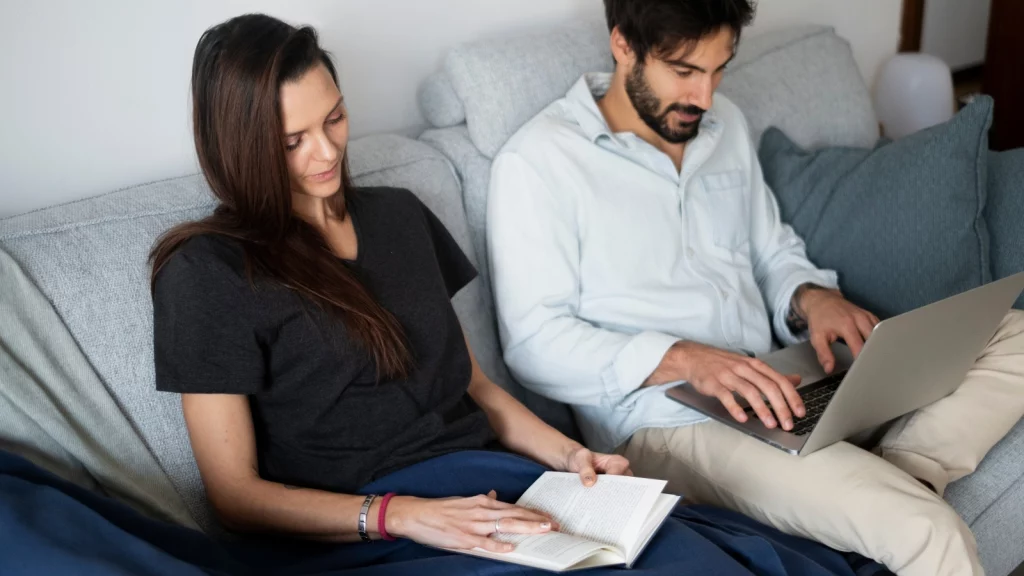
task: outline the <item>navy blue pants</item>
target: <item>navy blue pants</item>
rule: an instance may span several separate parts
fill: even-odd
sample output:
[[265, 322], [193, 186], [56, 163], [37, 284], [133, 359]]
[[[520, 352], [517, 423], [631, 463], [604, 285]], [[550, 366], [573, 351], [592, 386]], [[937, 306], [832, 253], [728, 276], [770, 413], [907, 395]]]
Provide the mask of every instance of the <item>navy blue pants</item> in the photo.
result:
[[[120, 503], [97, 495], [59, 479], [19, 457], [0, 451], [0, 574], [7, 576], [67, 573], [80, 575], [141, 574], [254, 574], [325, 575], [472, 574], [476, 575], [545, 574], [538, 570], [435, 550], [409, 541], [339, 544], [304, 543], [282, 539], [221, 542], [193, 530], [149, 519]], [[863, 576], [889, 574], [881, 566], [856, 555], [839, 553], [819, 544], [783, 534], [739, 514], [710, 507], [678, 507], [637, 562], [634, 573], [656, 575], [736, 575]], [[466, 452], [444, 456], [401, 470], [366, 486], [361, 493], [395, 493], [425, 497], [471, 496], [496, 490], [501, 500], [514, 503], [544, 470], [540, 465], [514, 455], [486, 452]], [[589, 574], [623, 574], [619, 569], [594, 569]]]

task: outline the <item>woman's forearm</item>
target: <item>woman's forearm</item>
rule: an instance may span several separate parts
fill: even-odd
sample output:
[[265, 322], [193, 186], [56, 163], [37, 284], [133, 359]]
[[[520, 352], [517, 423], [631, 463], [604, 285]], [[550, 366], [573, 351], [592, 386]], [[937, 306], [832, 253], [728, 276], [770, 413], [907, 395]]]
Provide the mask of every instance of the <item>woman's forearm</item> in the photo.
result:
[[[226, 495], [219, 497], [211, 493], [211, 501], [221, 521], [232, 531], [252, 533], [276, 533], [304, 539], [334, 542], [359, 542], [358, 519], [365, 496], [332, 493], [326, 491], [289, 486], [257, 478], [253, 478], [228, 489], [220, 488]], [[373, 501], [366, 519], [366, 532], [374, 539], [379, 538], [378, 516], [380, 501], [379, 497]]]
[[486, 414], [492, 427], [505, 447], [515, 452], [528, 457], [549, 467], [559, 469], [564, 468], [570, 453], [582, 446], [546, 423], [507, 392], [489, 379], [480, 368], [470, 347], [470, 353], [473, 369], [473, 374], [469, 389], [470, 395]]

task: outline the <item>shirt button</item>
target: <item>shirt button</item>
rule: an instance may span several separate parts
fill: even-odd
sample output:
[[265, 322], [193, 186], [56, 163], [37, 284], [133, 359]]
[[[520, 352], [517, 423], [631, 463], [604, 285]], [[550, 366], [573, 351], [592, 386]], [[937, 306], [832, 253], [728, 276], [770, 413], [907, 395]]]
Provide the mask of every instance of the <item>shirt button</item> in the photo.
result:
[[689, 247], [686, 250], [686, 254], [691, 258], [695, 257], [695, 252], [693, 248]]

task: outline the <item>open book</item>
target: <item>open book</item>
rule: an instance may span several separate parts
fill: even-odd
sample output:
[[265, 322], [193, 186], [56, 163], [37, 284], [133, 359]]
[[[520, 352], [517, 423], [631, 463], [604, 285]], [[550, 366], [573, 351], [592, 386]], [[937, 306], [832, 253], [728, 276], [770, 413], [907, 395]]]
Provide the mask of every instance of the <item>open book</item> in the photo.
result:
[[589, 488], [584, 487], [578, 474], [545, 472], [517, 502], [519, 506], [545, 512], [558, 522], [561, 531], [537, 535], [495, 534], [492, 538], [517, 545], [510, 553], [493, 553], [480, 549], [451, 551], [558, 572], [605, 566], [623, 565], [630, 568], [679, 501], [679, 496], [662, 494], [666, 481], [619, 476], [599, 475], [596, 484]]

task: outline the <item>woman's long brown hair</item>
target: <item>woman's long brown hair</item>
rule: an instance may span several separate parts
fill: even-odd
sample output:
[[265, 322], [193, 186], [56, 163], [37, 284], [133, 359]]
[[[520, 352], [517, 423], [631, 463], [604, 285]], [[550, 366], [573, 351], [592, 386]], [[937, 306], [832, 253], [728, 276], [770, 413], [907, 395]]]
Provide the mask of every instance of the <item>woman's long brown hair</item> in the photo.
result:
[[[276, 281], [306, 297], [343, 322], [350, 336], [374, 358], [379, 380], [407, 376], [413, 362], [399, 321], [376, 301], [369, 291], [332, 251], [322, 233], [292, 213], [291, 189], [278, 95], [281, 84], [298, 79], [322, 63], [337, 83], [337, 72], [328, 54], [320, 47], [316, 31], [309, 27], [296, 28], [266, 15], [244, 15], [232, 19], [206, 30], [196, 46], [192, 71], [193, 134], [201, 170], [219, 203], [212, 215], [200, 221], [185, 223], [166, 232], [151, 250], [151, 289], [160, 270], [184, 243], [195, 236], [212, 234], [233, 238], [243, 245], [249, 282], [257, 275]], [[346, 216], [345, 192], [352, 189], [346, 158], [342, 160], [340, 191], [328, 200], [337, 216]]]

